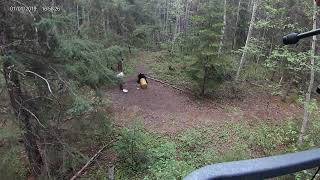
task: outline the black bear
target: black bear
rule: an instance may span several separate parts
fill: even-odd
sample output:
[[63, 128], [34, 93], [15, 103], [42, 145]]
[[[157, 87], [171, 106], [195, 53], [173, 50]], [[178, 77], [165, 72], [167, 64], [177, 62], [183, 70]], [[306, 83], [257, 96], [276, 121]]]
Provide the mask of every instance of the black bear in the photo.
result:
[[147, 77], [146, 78], [145, 74], [139, 73], [137, 83], [140, 84], [140, 81], [143, 77], [145, 79], [148, 84]]

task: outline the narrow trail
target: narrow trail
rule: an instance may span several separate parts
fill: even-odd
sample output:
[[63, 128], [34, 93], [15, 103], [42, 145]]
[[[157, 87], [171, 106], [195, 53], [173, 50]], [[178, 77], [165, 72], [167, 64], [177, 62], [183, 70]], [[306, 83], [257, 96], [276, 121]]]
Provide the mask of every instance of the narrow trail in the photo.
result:
[[[301, 108], [293, 104], [289, 104], [281, 102], [280, 98], [275, 96], [270, 99], [270, 95], [260, 93], [252, 94], [243, 99], [222, 104], [218, 106], [207, 101], [198, 100], [191, 96], [155, 81], [149, 80], [148, 89], [140, 89], [136, 81], [138, 73], [150, 73], [142, 63], [136, 67], [134, 75], [126, 78], [125, 88], [130, 91], [127, 93], [123, 93], [116, 87], [106, 93], [111, 97], [113, 104], [113, 109], [115, 113], [115, 123], [120, 126], [128, 126], [136, 119], [141, 120], [149, 131], [167, 134], [174, 134], [190, 128], [213, 127], [221, 125], [228, 122], [241, 121], [255, 121], [268, 120], [276, 122], [296, 117], [299, 114], [301, 114]], [[143, 54], [138, 57], [143, 59], [146, 58]]]

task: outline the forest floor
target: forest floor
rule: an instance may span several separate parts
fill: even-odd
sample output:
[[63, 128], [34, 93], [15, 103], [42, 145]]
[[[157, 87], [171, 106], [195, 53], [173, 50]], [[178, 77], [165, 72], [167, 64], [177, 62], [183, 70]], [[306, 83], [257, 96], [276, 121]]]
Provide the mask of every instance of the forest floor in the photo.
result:
[[116, 125], [126, 127], [131, 124], [133, 120], [141, 120], [148, 131], [162, 134], [173, 135], [185, 130], [193, 128], [214, 127], [220, 127], [227, 123], [247, 121], [246, 123], [253, 123], [259, 121], [269, 121], [272, 123], [300, 117], [302, 113], [302, 108], [295, 103], [288, 103], [282, 102], [280, 97], [271, 95], [263, 89], [252, 85], [247, 85], [247, 89], [245, 94], [242, 98], [234, 99], [224, 99], [216, 103], [214, 100], [202, 100], [189, 94], [181, 92], [171, 87], [149, 79], [148, 89], [140, 89], [137, 83], [137, 75], [140, 73], [153, 74], [145, 62], [150, 61], [152, 53], [148, 55], [144, 52], [138, 55], [137, 59], [139, 60], [134, 69], [134, 72], [126, 78], [125, 88], [129, 90], [129, 93], [124, 93], [117, 88], [108, 91], [108, 94], [112, 99]]

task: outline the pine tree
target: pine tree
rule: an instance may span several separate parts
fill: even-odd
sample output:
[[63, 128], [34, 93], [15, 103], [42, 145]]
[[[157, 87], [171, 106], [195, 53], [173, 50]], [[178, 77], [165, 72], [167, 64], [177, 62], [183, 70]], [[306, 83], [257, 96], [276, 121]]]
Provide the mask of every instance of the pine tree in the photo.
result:
[[186, 49], [193, 49], [187, 54], [193, 57], [188, 73], [193, 80], [198, 84], [202, 96], [206, 94], [207, 90], [214, 89], [220, 85], [224, 80], [225, 73], [229, 70], [226, 69], [230, 68], [230, 62], [223, 57], [224, 56], [219, 56], [219, 44], [223, 35], [221, 31], [224, 25], [223, 21], [224, 11], [223, 5], [218, 5], [220, 1], [217, 2], [213, 1], [203, 3], [197, 15], [194, 15], [192, 23], [194, 24], [193, 29], [191, 29], [187, 40], [191, 45]]

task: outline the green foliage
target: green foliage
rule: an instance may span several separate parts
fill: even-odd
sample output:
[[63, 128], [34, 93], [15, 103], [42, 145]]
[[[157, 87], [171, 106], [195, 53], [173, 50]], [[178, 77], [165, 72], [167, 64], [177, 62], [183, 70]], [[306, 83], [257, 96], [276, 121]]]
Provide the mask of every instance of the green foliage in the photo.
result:
[[234, 145], [229, 149], [225, 151], [222, 155], [218, 157], [216, 162], [223, 162], [236, 161], [240, 160], [249, 159], [250, 157], [248, 147], [248, 145], [244, 143], [237, 143]]
[[60, 56], [65, 58], [65, 64], [68, 75], [80, 83], [80, 85], [86, 85], [95, 88], [107, 84], [112, 84], [116, 82], [115, 73], [112, 69], [119, 60], [121, 60], [123, 49], [118, 46], [114, 46], [107, 48], [100, 44], [87, 40], [79, 39], [75, 38], [61, 41], [60, 49], [56, 52]]
[[247, 57], [255, 57], [259, 58], [262, 57], [263, 59], [264, 55], [263, 53], [266, 46], [265, 41], [254, 38], [251, 38], [249, 43], [246, 49], [243, 47], [234, 52], [240, 55], [244, 53], [245, 50], [247, 53]]
[[[193, 170], [205, 166], [203, 165], [261, 157], [272, 155], [294, 152], [301, 150], [297, 145], [297, 141], [299, 133], [299, 123], [294, 119], [275, 124], [264, 122], [253, 124], [231, 123], [219, 128], [216, 132], [211, 129], [191, 129], [183, 132], [174, 138], [161, 137], [147, 132], [143, 130], [141, 125], [132, 127], [140, 129], [135, 131], [127, 129], [123, 130], [117, 144], [117, 149], [121, 158], [120, 165], [121, 165], [119, 178], [125, 179], [131, 177], [131, 179], [180, 179], [189, 173]], [[317, 137], [320, 132], [320, 121], [317, 119], [312, 120], [304, 149], [308, 149], [312, 147], [317, 147], [320, 143]], [[310, 177], [313, 171], [306, 171], [296, 174], [297, 178], [302, 178]], [[128, 172], [132, 173], [132, 157], [139, 157], [135, 159], [136, 171], [132, 176], [126, 176]], [[139, 155], [144, 159], [149, 159], [142, 164]], [[229, 146], [224, 145], [220, 147], [221, 142], [228, 143]], [[133, 152], [130, 143], [134, 145]]]
[[191, 17], [192, 24], [194, 24], [186, 36], [181, 35], [177, 37], [177, 45], [171, 48], [176, 51], [180, 50], [181, 57], [184, 61], [188, 60], [186, 69], [185, 70], [186, 75], [190, 77], [197, 85], [197, 89], [203, 96], [208, 91], [214, 90], [227, 79], [226, 77], [230, 75], [232, 68], [232, 60], [224, 54], [218, 54], [219, 45], [221, 34], [221, 29], [223, 25], [221, 21], [223, 14], [222, 1], [207, 1], [209, 2], [203, 3], [197, 14]]
[[25, 164], [23, 164], [23, 162], [21, 158], [21, 149], [19, 148], [12, 148], [4, 152], [3, 152], [0, 158], [0, 179], [14, 180], [19, 179], [26, 179], [27, 177], [27, 169], [25, 168]]
[[[153, 62], [148, 62], [148, 66], [150, 67], [152, 71], [155, 75], [157, 77], [160, 79], [166, 80], [170, 80], [170, 83], [183, 86], [187, 86], [192, 87], [194, 84], [192, 80], [188, 75], [186, 71], [186, 69], [189, 65], [188, 64], [191, 60], [192, 57], [187, 56], [183, 57], [178, 54], [170, 54], [166, 52], [163, 51], [158, 53], [154, 53], [154, 55], [149, 59]], [[157, 63], [152, 63], [155, 61]]]
[[292, 51], [290, 51], [286, 48], [278, 48], [273, 51], [271, 55], [267, 60], [266, 65], [269, 68], [274, 68], [272, 69], [280, 68], [284, 68], [281, 70], [289, 71], [293, 74], [297, 74], [297, 72], [306, 71], [304, 70], [308, 69], [308, 65], [307, 61], [308, 61], [310, 57], [310, 53], [299, 53]]
[[150, 173], [151, 175], [146, 176], [145, 179], [180, 179], [182, 178], [193, 170], [194, 168], [190, 162], [179, 160], [177, 158], [177, 148], [175, 143], [167, 140], [159, 140], [161, 141], [157, 142], [155, 146], [151, 149], [153, 162], [151, 166], [149, 167]]
[[[305, 150], [319, 147], [320, 143], [319, 137], [320, 129], [320, 120], [319, 107], [317, 101], [313, 99], [313, 100], [310, 101], [309, 108], [309, 122], [307, 134], [305, 135], [305, 139], [304, 143], [301, 147], [296, 146], [295, 150]], [[296, 179], [311, 179], [317, 169], [314, 169], [310, 170], [305, 170], [301, 172], [296, 173], [295, 176]]]
[[92, 180], [108, 180], [107, 167], [102, 166], [102, 167], [97, 168], [93, 171], [95, 172], [90, 173], [88, 177], [84, 177], [87, 179]]
[[194, 169], [191, 165], [184, 161], [172, 160], [167, 160], [163, 162], [160, 161], [155, 164], [151, 167], [151, 171], [152, 175], [148, 176], [147, 175], [144, 179], [146, 180], [153, 179], [170, 179], [174, 180], [177, 179], [181, 179], [184, 177]]
[[320, 123], [319, 118], [320, 120], [319, 106], [317, 100], [313, 99], [312, 99], [309, 104], [308, 110], [309, 114], [309, 121], [307, 134], [305, 136], [305, 140], [303, 146], [300, 148], [305, 149], [307, 149], [311, 147], [317, 147], [320, 145], [320, 141], [317, 134], [320, 132]]
[[107, 116], [105, 111], [101, 111], [101, 110], [93, 114], [91, 118], [92, 118], [94, 123], [90, 125], [92, 129], [90, 131], [97, 135], [97, 136], [101, 138], [100, 141], [102, 142], [108, 140], [110, 137], [112, 133], [112, 127], [110, 117]]
[[158, 27], [153, 25], [141, 25], [136, 28], [131, 35], [130, 40], [130, 44], [133, 46], [138, 48], [149, 49], [153, 48], [155, 44], [153, 41], [155, 40], [151, 38], [153, 37], [152, 36], [158, 29]]
[[150, 152], [147, 146], [150, 140], [150, 136], [145, 132], [140, 124], [134, 123], [130, 129], [123, 129], [120, 134], [118, 141], [115, 148], [118, 154], [119, 159], [122, 167], [124, 171], [123, 176], [129, 177], [138, 175], [138, 173], [141, 173], [147, 170], [151, 162], [150, 156]]
[[[265, 67], [274, 73], [279, 71], [279, 75], [285, 80], [283, 81], [288, 81], [293, 80], [293, 82], [298, 82], [298, 86], [299, 84], [303, 90], [305, 86], [305, 84], [300, 83], [302, 79], [304, 79], [306, 73], [307, 75], [310, 71], [310, 59], [311, 55], [310, 52], [298, 52], [291, 50], [286, 47], [279, 47], [272, 51], [271, 55], [266, 59], [265, 63]], [[318, 70], [318, 66], [316, 66], [315, 68], [316, 72]]]
[[89, 159], [89, 158], [83, 155], [78, 149], [74, 149], [71, 147], [67, 145], [64, 147], [65, 151], [63, 152], [64, 158], [63, 163], [61, 167], [58, 167], [61, 172], [66, 175], [71, 172], [69, 171], [77, 169], [87, 162]]
[[118, 178], [125, 179], [130, 177], [132, 179], [144, 177], [144, 179], [180, 179], [192, 171], [195, 167], [187, 161], [178, 160], [178, 156], [177, 147], [175, 143], [165, 138], [160, 138], [148, 133], [144, 131], [141, 125], [136, 123], [129, 129], [123, 129], [121, 133], [115, 149], [118, 152], [121, 168], [117, 174]]
[[200, 167], [206, 164], [208, 164], [212, 163], [216, 161], [218, 156], [217, 157], [216, 149], [211, 149], [212, 140], [208, 137], [208, 132], [209, 134], [211, 130], [207, 129], [202, 130], [194, 129], [190, 129], [178, 136], [177, 143], [178, 143], [179, 153], [179, 157], [194, 167]]
[[68, 111], [69, 114], [76, 115], [78, 116], [90, 110], [92, 110], [92, 106], [90, 102], [84, 98], [79, 95], [78, 95], [73, 98], [73, 102], [72, 106]]
[[10, 180], [21, 179], [26, 179], [27, 177], [28, 169], [27, 169], [22, 157], [23, 153], [22, 145], [18, 143], [18, 139], [21, 138], [21, 132], [18, 128], [17, 125], [12, 122], [7, 122], [6, 126], [1, 128], [0, 131], [0, 155], [1, 153], [0, 160], [0, 179], [6, 179]]
[[209, 57], [200, 56], [196, 61], [192, 62], [190, 66], [186, 69], [187, 73], [191, 78], [193, 80], [198, 84], [198, 89], [200, 89], [202, 93], [203, 92], [211, 90], [215, 90], [224, 82], [228, 79], [231, 79], [230, 76], [232, 69], [231, 62], [232, 62], [230, 58], [224, 57], [225, 58], [217, 57], [213, 57], [209, 58]]
[[251, 146], [256, 147], [262, 149], [263, 153], [267, 155], [277, 154], [279, 150], [281, 151], [285, 150], [286, 152], [290, 152], [295, 150], [297, 139], [299, 132], [297, 124], [292, 122], [279, 126], [272, 126], [265, 124], [259, 125], [257, 130], [251, 134], [250, 133], [249, 141], [251, 145]]

